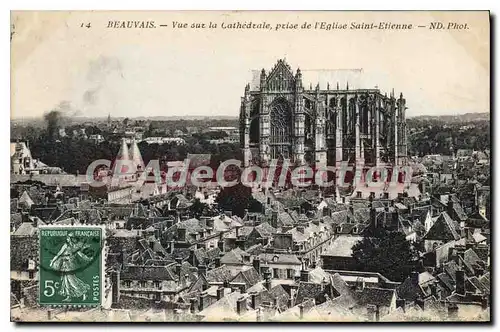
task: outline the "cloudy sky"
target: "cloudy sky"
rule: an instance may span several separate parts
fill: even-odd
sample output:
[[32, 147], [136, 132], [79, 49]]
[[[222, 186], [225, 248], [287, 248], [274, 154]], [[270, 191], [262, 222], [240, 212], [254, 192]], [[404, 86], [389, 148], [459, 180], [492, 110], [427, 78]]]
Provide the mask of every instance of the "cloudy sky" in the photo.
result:
[[[12, 45], [12, 118], [40, 116], [57, 107], [76, 116], [138, 116], [221, 115], [238, 116], [241, 96], [255, 69], [271, 69], [279, 58], [285, 58], [293, 69], [362, 69], [361, 87], [370, 88], [377, 86], [384, 91], [402, 92], [407, 100], [408, 115], [430, 115], [489, 111], [489, 20], [486, 12], [227, 12], [17, 12], [12, 15], [13, 32]], [[238, 21], [245, 22], [291, 23], [318, 22], [338, 23], [387, 22], [426, 25], [434, 21], [468, 23], [468, 30], [433, 30], [418, 28], [409, 31], [321, 30], [276, 31], [260, 30], [222, 30], [219, 23], [233, 23]], [[108, 20], [153, 20], [157, 29], [107, 29]], [[218, 29], [172, 29], [172, 21], [186, 22], [218, 23]], [[331, 85], [345, 86], [345, 76], [332, 77]], [[92, 28], [82, 28], [81, 24], [90, 23]], [[159, 24], [168, 24], [162, 29]]]

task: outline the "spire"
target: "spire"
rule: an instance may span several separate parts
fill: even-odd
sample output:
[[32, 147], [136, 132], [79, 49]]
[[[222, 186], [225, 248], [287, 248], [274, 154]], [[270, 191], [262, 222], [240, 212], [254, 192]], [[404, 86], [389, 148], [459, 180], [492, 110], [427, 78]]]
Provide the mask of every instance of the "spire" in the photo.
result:
[[403, 95], [401, 91], [400, 95], [400, 99], [403, 99]]
[[302, 77], [301, 71], [300, 68], [297, 68], [296, 77], [297, 79], [301, 79]]
[[346, 89], [347, 90], [349, 90], [349, 85], [347, 80]]
[[260, 76], [260, 89], [261, 89], [265, 88], [266, 82], [266, 73], [264, 69], [262, 69]]
[[122, 173], [124, 170], [123, 168], [119, 169], [116, 169], [120, 166], [124, 167], [122, 166], [126, 163], [117, 163], [118, 160], [122, 161], [126, 160], [130, 160], [129, 150], [125, 138], [122, 138], [121, 146], [116, 157], [116, 159], [112, 168], [114, 174]]
[[297, 68], [297, 71], [295, 77], [296, 87], [297, 89], [302, 88], [302, 74], [300, 68]]
[[338, 91], [339, 89], [339, 82], [337, 80], [337, 84], [336, 87]]
[[130, 158], [133, 162], [137, 169], [138, 170], [144, 170], [144, 162], [142, 158], [140, 150], [135, 139], [135, 137], [132, 141], [130, 149]]
[[312, 90], [312, 83], [310, 83], [309, 91], [310, 90]]
[[118, 153], [116, 157], [117, 160], [129, 160], [130, 158], [128, 147], [125, 138], [122, 138], [121, 146]]
[[327, 90], [330, 90], [330, 85], [328, 81], [327, 84]]

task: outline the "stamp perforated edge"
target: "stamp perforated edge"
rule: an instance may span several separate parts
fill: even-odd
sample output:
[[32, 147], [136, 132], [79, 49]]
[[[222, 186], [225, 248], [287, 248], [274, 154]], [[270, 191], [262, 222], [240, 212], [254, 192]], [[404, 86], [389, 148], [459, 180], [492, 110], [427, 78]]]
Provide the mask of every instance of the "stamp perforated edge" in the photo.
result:
[[[78, 225], [42, 225], [38, 227], [38, 249], [37, 262], [39, 271], [38, 276], [38, 285], [39, 287], [37, 295], [39, 306], [49, 308], [89, 308], [102, 307], [104, 303], [105, 292], [106, 268], [107, 243], [106, 230], [104, 225], [90, 225], [80, 224]], [[44, 304], [40, 303], [40, 298], [41, 256], [41, 230], [54, 229], [74, 229], [76, 228], [101, 229], [101, 269], [100, 273], [101, 277], [101, 289], [100, 300], [98, 304], [93, 303], [71, 304]]]

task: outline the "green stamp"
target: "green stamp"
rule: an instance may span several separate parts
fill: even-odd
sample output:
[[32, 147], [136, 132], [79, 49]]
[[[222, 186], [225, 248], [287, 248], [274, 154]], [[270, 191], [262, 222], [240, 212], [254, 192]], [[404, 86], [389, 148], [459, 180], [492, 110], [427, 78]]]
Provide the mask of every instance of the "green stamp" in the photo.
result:
[[102, 304], [103, 293], [104, 259], [103, 261], [104, 230], [101, 226], [41, 226], [39, 234], [39, 257], [40, 261], [39, 284], [39, 305], [82, 306], [98, 306]]

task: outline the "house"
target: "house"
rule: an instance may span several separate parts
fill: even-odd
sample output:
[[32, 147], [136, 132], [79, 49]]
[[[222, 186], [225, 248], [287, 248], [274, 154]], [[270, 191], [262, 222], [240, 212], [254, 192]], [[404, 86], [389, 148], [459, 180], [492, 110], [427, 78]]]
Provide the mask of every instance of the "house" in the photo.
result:
[[325, 252], [321, 254], [322, 264], [323, 269], [328, 270], [355, 270], [357, 264], [353, 256], [352, 247], [364, 238], [359, 236], [344, 235], [340, 235], [334, 239], [331, 245], [327, 248]]
[[442, 212], [436, 219], [433, 225], [425, 235], [423, 239], [426, 252], [432, 251], [437, 247], [441, 245], [450, 241], [458, 241], [461, 237], [459, 232], [461, 231], [460, 226], [457, 222], [452, 219], [446, 212]]

